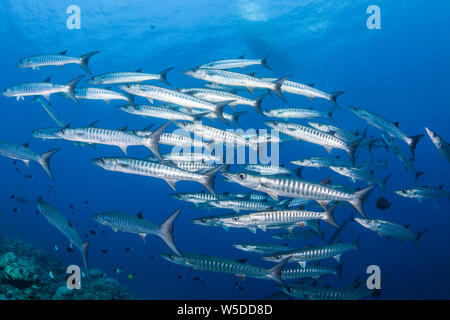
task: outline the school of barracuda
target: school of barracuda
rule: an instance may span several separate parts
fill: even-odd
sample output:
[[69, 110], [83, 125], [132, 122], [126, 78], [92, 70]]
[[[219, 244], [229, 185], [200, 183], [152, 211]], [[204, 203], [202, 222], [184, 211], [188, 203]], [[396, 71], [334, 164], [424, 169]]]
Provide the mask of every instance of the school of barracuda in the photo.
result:
[[[173, 235], [174, 223], [181, 210], [177, 210], [158, 226], [138, 215], [121, 212], [97, 212], [92, 219], [116, 231], [137, 234], [144, 240], [149, 235], [157, 235], [173, 253], [162, 253], [161, 257], [173, 263], [198, 270], [234, 274], [242, 278], [249, 277], [274, 280], [277, 288], [288, 296], [303, 299], [357, 299], [380, 295], [381, 290], [369, 290], [359, 281], [335, 288], [317, 285], [317, 280], [325, 275], [342, 277], [343, 267], [342, 256], [353, 250], [359, 250], [359, 236], [354, 242], [342, 243], [338, 239], [345, 226], [351, 221], [384, 237], [417, 242], [426, 230], [415, 232], [408, 227], [379, 219], [365, 217], [364, 202], [375, 187], [385, 188], [391, 173], [380, 177], [374, 170], [387, 168], [387, 159], [373, 160], [372, 151], [382, 148], [391, 153], [413, 174], [415, 183], [424, 172], [417, 170], [414, 164], [416, 146], [424, 134], [409, 136], [393, 122], [371, 110], [350, 106], [350, 112], [378, 130], [379, 136], [367, 137], [367, 126], [363, 132], [340, 127], [333, 117], [334, 112], [342, 112], [337, 99], [344, 91], [325, 92], [312, 85], [294, 81], [292, 76], [265, 78], [232, 70], [252, 66], [269, 68], [267, 56], [261, 59], [234, 59], [209, 62], [182, 72], [187, 76], [203, 80], [206, 87], [171, 89], [157, 85], [171, 86], [166, 76], [174, 67], [167, 68], [159, 73], [145, 73], [141, 70], [105, 73], [93, 76], [86, 81], [91, 85], [109, 85], [117, 87], [79, 87], [82, 75], [64, 84], [53, 84], [50, 78], [34, 83], [28, 82], [11, 86], [3, 90], [4, 97], [14, 97], [19, 101], [29, 97], [42, 106], [57, 125], [50, 128], [38, 128], [30, 134], [39, 139], [61, 139], [80, 146], [106, 145], [118, 147], [125, 153], [123, 157], [100, 156], [91, 162], [104, 170], [164, 179], [174, 191], [177, 181], [188, 181], [200, 183], [207, 191], [170, 194], [174, 199], [191, 203], [194, 208], [212, 210], [227, 210], [232, 212], [199, 217], [191, 221], [200, 226], [247, 229], [254, 233], [258, 230], [277, 229], [283, 231], [271, 237], [276, 240], [320, 238], [325, 241], [320, 221], [337, 229], [324, 245], [295, 248], [269, 241], [262, 243], [235, 243], [234, 248], [250, 254], [260, 254], [263, 260], [277, 263], [268, 269], [227, 258], [184, 253], [176, 246]], [[80, 99], [127, 102], [116, 109], [136, 116], [163, 119], [168, 121], [152, 131], [153, 124], [140, 130], [126, 127], [115, 129], [97, 127], [97, 120], [88, 126], [73, 127], [54, 116], [50, 101], [51, 94], [58, 94], [78, 104]], [[289, 160], [296, 168], [254, 163], [235, 165], [236, 171], [223, 162], [224, 156], [212, 153], [218, 145], [247, 148], [262, 153], [269, 144], [300, 140], [322, 146], [330, 155]], [[88, 61], [100, 52], [96, 51], [77, 57], [68, 56], [64, 50], [58, 54], [39, 55], [20, 59], [16, 66], [36, 70], [43, 67], [76, 64], [91, 76]], [[83, 243], [77, 232], [60, 211], [41, 198], [36, 205], [43, 216], [79, 249], [87, 270], [87, 242]], [[59, 148], [40, 154], [31, 150], [28, 145], [9, 141], [0, 141], [0, 154], [29, 165], [30, 161], [38, 162], [53, 181], [50, 160]], [[287, 106], [262, 110], [262, 100], [272, 92], [287, 103], [285, 93], [328, 100], [331, 107], [325, 110]], [[267, 120], [260, 124], [273, 129], [272, 133], [237, 133], [201, 123], [203, 119], [212, 123], [217, 119], [230, 126], [240, 127], [239, 116], [254, 111]], [[302, 170], [309, 168], [329, 168], [330, 172], [367, 183], [367, 187], [358, 190], [346, 185], [333, 184], [331, 178], [324, 181], [307, 181], [302, 176]], [[394, 194], [416, 200], [450, 198], [450, 192], [438, 187], [408, 185]], [[219, 171], [227, 182], [240, 185], [248, 189], [247, 193], [216, 192], [214, 181]], [[450, 162], [450, 145], [437, 133], [426, 127], [425, 131], [442, 156]], [[361, 217], [350, 217], [339, 226], [335, 219], [339, 206], [348, 203]], [[144, 159], [128, 157], [128, 148], [142, 145], [150, 150], [151, 155]], [[355, 152], [370, 151], [372, 161], [358, 162]], [[238, 94], [239, 90], [264, 91], [252, 98]], [[160, 154], [159, 144], [174, 146], [173, 152]], [[186, 134], [166, 132], [168, 125], [185, 130]], [[224, 112], [226, 106], [249, 108], [231, 113]], [[334, 267], [322, 263], [331, 257], [341, 263]], [[348, 155], [331, 156], [332, 149], [344, 150]], [[410, 156], [396, 140], [407, 144]], [[314, 279], [314, 283], [306, 284], [305, 279]], [[292, 279], [300, 282], [288, 283]], [[141, 104], [134, 103], [141, 98]]]

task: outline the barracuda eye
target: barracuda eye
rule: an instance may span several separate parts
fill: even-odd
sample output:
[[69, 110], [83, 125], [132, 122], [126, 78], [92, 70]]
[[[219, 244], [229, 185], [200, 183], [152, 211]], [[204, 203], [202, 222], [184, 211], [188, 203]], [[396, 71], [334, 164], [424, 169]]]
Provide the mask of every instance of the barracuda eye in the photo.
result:
[[244, 173], [239, 173], [238, 176], [239, 180], [244, 180], [246, 178], [246, 174]]
[[204, 218], [200, 220], [202, 221], [200, 222], [206, 223], [207, 221], [208, 220]]
[[168, 255], [169, 259], [173, 260], [174, 258], [173, 254], [170, 254]]
[[234, 217], [233, 218], [234, 221], [239, 221], [239, 217], [236, 216]]
[[273, 121], [274, 126], [275, 125], [278, 125], [278, 122], [277, 121]]
[[101, 163], [105, 164], [106, 163], [106, 159], [105, 158], [101, 158], [100, 161]]
[[294, 291], [292, 287], [289, 287], [288, 290], [289, 293], [293, 293], [293, 291]]
[[280, 255], [276, 255], [275, 258], [277, 259], [281, 259], [281, 256]]

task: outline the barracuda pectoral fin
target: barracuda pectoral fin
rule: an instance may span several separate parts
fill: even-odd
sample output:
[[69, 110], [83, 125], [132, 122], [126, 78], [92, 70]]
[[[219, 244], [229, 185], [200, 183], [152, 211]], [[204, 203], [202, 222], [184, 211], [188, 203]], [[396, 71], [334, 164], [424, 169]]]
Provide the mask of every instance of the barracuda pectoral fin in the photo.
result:
[[327, 210], [327, 207], [330, 201], [317, 201], [318, 204], [325, 210]]
[[104, 102], [108, 104], [110, 104], [111, 100], [109, 99], [103, 99]]
[[155, 101], [151, 98], [146, 98], [149, 102], [153, 104], [154, 102]]
[[22, 160], [25, 164], [28, 168], [29, 166], [29, 162], [31, 161], [27, 160]]
[[254, 88], [250, 87], [246, 87], [248, 91], [252, 94], [254, 93]]
[[127, 154], [127, 146], [119, 146], [119, 148], [123, 151], [126, 156]]
[[241, 274], [236, 274], [236, 276], [242, 280], [245, 280], [245, 275]]
[[146, 235], [148, 235], [144, 233], [140, 233], [139, 235], [142, 240], [143, 240], [144, 244], [146, 243]]
[[258, 225], [258, 228], [265, 232], [266, 232], [266, 226], [264, 225]]
[[327, 150], [327, 151], [330, 155], [332, 151], [332, 147], [326, 146], [323, 147]]
[[112, 228], [113, 231], [116, 232], [119, 230], [116, 228]]
[[341, 261], [341, 255], [340, 254], [333, 257], [337, 262], [339, 262]]
[[225, 225], [222, 225], [222, 227], [225, 231], [229, 231], [229, 227]]
[[302, 268], [306, 268], [307, 263], [304, 261], [300, 261], [298, 262], [299, 264]]
[[254, 235], [256, 232], [256, 228], [254, 227], [250, 227], [248, 228]]
[[21, 98], [21, 96], [16, 96], [16, 101], [19, 101]]
[[176, 190], [175, 186], [178, 181], [176, 180], [174, 180], [164, 179], [171, 188], [176, 191]]

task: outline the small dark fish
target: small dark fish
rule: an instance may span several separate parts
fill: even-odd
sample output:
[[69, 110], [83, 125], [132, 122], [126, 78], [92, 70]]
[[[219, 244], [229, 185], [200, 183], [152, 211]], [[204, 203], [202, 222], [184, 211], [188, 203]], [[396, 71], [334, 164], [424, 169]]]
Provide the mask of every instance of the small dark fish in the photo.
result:
[[34, 177], [32, 175], [28, 174], [24, 177], [27, 179], [31, 179]]
[[20, 212], [19, 211], [19, 209], [17, 208], [13, 208], [13, 212], [16, 213]]
[[89, 204], [89, 200], [88, 202], [87, 200], [83, 203], [88, 204]]
[[177, 278], [181, 280], [187, 279], [186, 278], [186, 277], [182, 275], [177, 275]]
[[71, 245], [69, 244], [67, 247], [67, 252], [71, 253], [74, 252], [74, 251]]
[[10, 199], [14, 199], [15, 197], [14, 193], [13, 195], [10, 196]]
[[108, 250], [107, 249], [103, 249], [100, 251], [104, 254], [107, 254], [108, 252]]
[[71, 205], [69, 205], [69, 208], [74, 209], [74, 207], [71, 203]]
[[97, 233], [93, 230], [91, 230], [89, 231], [91, 235], [96, 235]]
[[379, 197], [376, 203], [376, 207], [382, 210], [385, 210], [390, 208], [392, 204], [385, 198], [383, 197]]
[[134, 249], [131, 248], [125, 248], [125, 251], [130, 252]]

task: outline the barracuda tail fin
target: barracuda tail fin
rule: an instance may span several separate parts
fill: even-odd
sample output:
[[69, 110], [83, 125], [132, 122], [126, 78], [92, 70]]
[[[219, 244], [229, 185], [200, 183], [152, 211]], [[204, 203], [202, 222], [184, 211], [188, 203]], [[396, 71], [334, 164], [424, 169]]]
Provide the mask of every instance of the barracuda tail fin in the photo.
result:
[[428, 229], [425, 229], [421, 231], [417, 234], [415, 241], [415, 244], [416, 246], [419, 240], [423, 235], [424, 233], [428, 231]]
[[361, 138], [357, 140], [349, 144], [348, 145], [347, 152], [349, 155], [352, 163], [354, 166], [355, 160], [355, 153], [358, 146], [364, 138]]
[[336, 274], [342, 281], [343, 277], [342, 275], [343, 271], [343, 268], [345, 264], [348, 261], [343, 261], [345, 262], [340, 263], [336, 269]]
[[417, 144], [422, 137], [424, 137], [424, 134], [418, 134], [420, 135], [411, 136], [408, 144], [412, 157], [413, 161], [415, 158], [415, 151]]
[[160, 136], [170, 123], [171, 122], [167, 122], [167, 123], [161, 126], [157, 129], [152, 132], [146, 139], [146, 146], [152, 153], [155, 156], [161, 161], [164, 162], [164, 160], [161, 155], [159, 151], [159, 146]]
[[326, 113], [326, 116], [331, 122], [336, 123], [336, 122], [333, 117], [332, 114], [333, 116], [333, 112], [335, 109], [335, 107], [331, 107]]
[[415, 183], [417, 183], [417, 180], [420, 176], [425, 174], [425, 172], [420, 171], [416, 171], [415, 174]]
[[194, 114], [193, 117], [194, 121], [200, 121], [201, 119], [202, 118], [208, 115], [211, 112], [207, 111], [209, 112], [205, 112]]
[[325, 215], [323, 219], [321, 219], [333, 226], [337, 228], [339, 228], [339, 225], [335, 222], [334, 217], [334, 211], [337, 205], [338, 204], [333, 204], [332, 206], [325, 210]]
[[165, 69], [160, 72], [159, 74], [160, 76], [159, 81], [167, 85], [172, 86], [171, 83], [168, 82], [167, 77], [167, 73], [176, 67], [171, 67], [166, 69]]
[[337, 103], [337, 97], [345, 93], [345, 91], [338, 91], [334, 92], [330, 92], [329, 94], [330, 96], [330, 100], [337, 108], [341, 109], [341, 108]]
[[63, 92], [65, 96], [72, 100], [73, 101], [77, 104], [79, 104], [78, 100], [76, 99], [74, 90], [76, 85], [84, 76], [85, 75], [81, 75], [67, 83], [66, 86], [67, 86], [67, 90]]
[[221, 171], [227, 167], [229, 166], [226, 164], [222, 164], [222, 165], [212, 169], [206, 172], [201, 175], [201, 179], [199, 182], [204, 185], [205, 188], [212, 194], [216, 197], [217, 197], [217, 195], [214, 188], [214, 182], [217, 172]]
[[89, 68], [88, 67], [88, 63], [90, 58], [94, 55], [98, 54], [101, 51], [96, 51], [85, 54], [79, 57], [81, 59], [81, 63], [80, 61], [79, 65], [83, 70], [89, 74], [92, 74]]
[[287, 101], [282, 94], [281, 89], [282, 86], [284, 82], [285, 81], [292, 75], [288, 75], [273, 82], [276, 88], [272, 89], [275, 94], [280, 97], [283, 101], [287, 102]]
[[267, 69], [272, 70], [272, 69], [267, 63], [267, 59], [269, 55], [268, 53], [267, 55], [262, 58], [261, 61], [261, 66], [262, 66]]
[[261, 108], [262, 101], [263, 99], [267, 94], [267, 93], [264, 94], [254, 99], [254, 106], [253, 106], [257, 111], [257, 112], [261, 114], [262, 113]]
[[216, 107], [216, 108], [213, 112], [216, 116], [219, 119], [226, 124], [228, 124], [223, 114], [223, 110], [225, 106], [235, 101], [236, 100], [228, 100], [230, 101], [225, 101], [217, 103], [215, 103]]
[[387, 181], [391, 176], [391, 174], [388, 175], [382, 180], [381, 185], [383, 192], [386, 192], [386, 185]]
[[238, 121], [240, 117], [241, 116], [246, 113], [248, 112], [246, 111], [241, 111], [239, 112], [235, 112], [231, 114], [232, 120], [231, 118], [232, 124], [233, 122], [236, 126], [241, 127]]
[[50, 169], [50, 162], [49, 162], [51, 158], [56, 152], [60, 150], [61, 149], [58, 148], [51, 150], [41, 155], [39, 162], [42, 167], [52, 181], [55, 181]]
[[350, 201], [350, 202], [357, 211], [364, 217], [366, 217], [365, 216], [363, 208], [363, 204], [370, 192], [375, 186], [376, 185], [372, 185], [365, 188], [355, 192], [353, 195], [354, 199]]
[[83, 243], [80, 249], [84, 266], [85, 266], [86, 274], [87, 278], [89, 276], [89, 272], [87, 258], [87, 249], [89, 245], [89, 241], [87, 241]]
[[163, 222], [160, 227], [160, 236], [161, 238], [171, 250], [180, 256], [182, 255], [179, 251], [175, 245], [174, 241], [173, 232], [174, 227], [173, 226], [174, 222], [182, 210], [183, 209], [179, 209], [176, 211]]
[[288, 256], [288, 257], [284, 259], [273, 267], [267, 270], [267, 276], [271, 279], [282, 284], [284, 283], [281, 277], [281, 273], [282, 269], [286, 263], [290, 260], [291, 256]]

